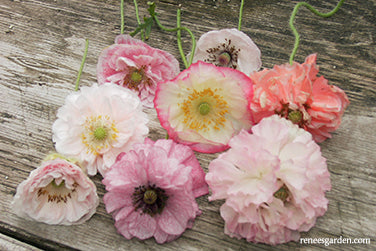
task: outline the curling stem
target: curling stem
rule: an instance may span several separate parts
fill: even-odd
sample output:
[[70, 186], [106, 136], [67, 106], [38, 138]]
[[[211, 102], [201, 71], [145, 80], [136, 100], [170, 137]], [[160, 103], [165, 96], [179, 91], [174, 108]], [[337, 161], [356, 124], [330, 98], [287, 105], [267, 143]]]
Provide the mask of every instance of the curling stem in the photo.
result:
[[305, 2], [299, 2], [295, 7], [291, 15], [289, 23], [290, 27], [292, 30], [295, 37], [295, 41], [293, 50], [290, 56], [289, 62], [291, 66], [293, 63], [294, 58], [300, 43], [300, 36], [297, 31], [294, 25], [294, 21], [298, 10], [300, 6], [304, 6], [310, 10], [313, 13], [319, 16], [324, 18], [329, 17], [336, 13], [338, 10], [342, 5], [345, 0], [340, 0], [335, 8], [331, 11], [327, 13], [322, 13], [318, 11], [312, 6], [309, 4]]

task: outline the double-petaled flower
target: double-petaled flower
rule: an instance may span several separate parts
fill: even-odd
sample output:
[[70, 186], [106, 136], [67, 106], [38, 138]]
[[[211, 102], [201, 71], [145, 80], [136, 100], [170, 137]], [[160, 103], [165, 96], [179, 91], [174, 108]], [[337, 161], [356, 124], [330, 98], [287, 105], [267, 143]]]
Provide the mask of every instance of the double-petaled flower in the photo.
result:
[[147, 139], [144, 144], [136, 144], [133, 150], [119, 155], [117, 161], [105, 175], [103, 181], [108, 192], [103, 196], [107, 212], [112, 213], [115, 220], [115, 227], [125, 238], [130, 239], [134, 237], [141, 239], [147, 239], [153, 237], [159, 243], [169, 242], [179, 237], [187, 228], [191, 228], [195, 218], [201, 213], [194, 198], [208, 193], [208, 188], [204, 178], [205, 174], [190, 148], [176, 143], [171, 140], [159, 140], [155, 142]]
[[99, 85], [109, 82], [128, 88], [138, 94], [145, 107], [153, 107], [153, 101], [155, 94], [156, 87], [158, 82], [168, 80], [173, 78], [180, 72], [178, 60], [168, 52], [151, 47], [145, 43], [128, 35], [118, 35], [115, 40], [115, 44], [108, 47], [103, 50], [99, 57], [97, 67], [97, 77]]
[[31, 172], [28, 178], [17, 187], [17, 191], [12, 204], [13, 209], [17, 215], [24, 218], [38, 221], [49, 224], [69, 225], [82, 223], [89, 219], [95, 212], [99, 202], [94, 183], [89, 179], [79, 166], [65, 159], [55, 156], [54, 159], [44, 161], [41, 166]]
[[143, 142], [148, 132], [148, 128], [146, 124], [148, 121], [147, 116], [142, 110], [142, 105], [137, 95], [128, 89], [112, 84], [108, 83], [100, 86], [95, 84], [90, 87], [82, 87], [80, 91], [72, 93], [67, 96], [65, 103], [58, 111], [56, 120], [53, 125], [53, 139], [56, 149], [59, 153], [77, 158], [87, 169], [89, 175], [95, 175], [98, 171], [103, 175], [114, 162], [119, 153], [130, 150], [133, 144]]
[[312, 139], [312, 135], [284, 118], [274, 115], [264, 119], [252, 128], [252, 134], [242, 131], [230, 141], [230, 149], [209, 164], [209, 171], [205, 178], [213, 192], [209, 200], [225, 199], [225, 203], [221, 206], [220, 211], [222, 217], [225, 221], [225, 233], [233, 237], [244, 238], [253, 242], [261, 242], [275, 245], [293, 240], [298, 241], [300, 231], [307, 231], [315, 224], [317, 217], [326, 213], [328, 201], [325, 197], [325, 192], [331, 189], [329, 174], [326, 164], [326, 160], [321, 155], [320, 148]]

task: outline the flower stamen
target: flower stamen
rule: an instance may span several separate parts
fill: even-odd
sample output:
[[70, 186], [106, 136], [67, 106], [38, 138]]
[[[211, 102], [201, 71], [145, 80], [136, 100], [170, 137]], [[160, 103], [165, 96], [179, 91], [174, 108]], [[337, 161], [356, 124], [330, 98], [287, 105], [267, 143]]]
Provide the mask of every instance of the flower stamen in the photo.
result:
[[150, 185], [146, 186], [142, 185], [143, 186], [136, 187], [132, 195], [132, 199], [135, 210], [140, 210], [144, 213], [149, 214], [151, 217], [157, 214], [161, 214], [166, 204], [168, 197], [163, 189], [159, 188], [154, 185]]
[[133, 67], [129, 67], [129, 71], [127, 75], [126, 75], [124, 79], [123, 84], [124, 85], [130, 89], [135, 89], [133, 90], [139, 91], [141, 86], [144, 85], [151, 86], [153, 83], [151, 79], [147, 77], [147, 76], [145, 72], [146, 70], [146, 66], [142, 66], [139, 68]]
[[294, 123], [294, 124], [298, 124], [302, 121], [303, 117], [303, 115], [301, 111], [297, 110], [293, 111], [290, 111], [288, 114], [288, 119]]
[[98, 141], [105, 139], [107, 135], [107, 130], [104, 128], [100, 127], [95, 129], [93, 134], [95, 139], [100, 140]]
[[287, 187], [285, 186], [287, 185], [283, 185], [282, 187], [277, 190], [274, 194], [274, 197], [281, 200], [281, 201], [286, 202], [288, 199], [289, 195], [289, 191]]
[[237, 63], [240, 50], [235, 47], [235, 46], [231, 44], [231, 39], [229, 39], [225, 38], [225, 43], [220, 44], [216, 47], [207, 49], [206, 52], [208, 53], [208, 57], [204, 60], [204, 62], [211, 63], [217, 66], [224, 67], [229, 67], [235, 69], [238, 67]]
[[210, 111], [210, 105], [206, 102], [204, 102], [200, 104], [199, 107], [199, 111], [201, 115], [207, 115]]
[[193, 90], [187, 98], [183, 102], [178, 104], [179, 108], [180, 107], [184, 117], [183, 122], [188, 128], [197, 131], [207, 131], [210, 129], [219, 130], [224, 127], [226, 120], [225, 116], [228, 112], [229, 107], [227, 103], [221, 95], [217, 94], [222, 89], [214, 89], [208, 88], [201, 91]]
[[93, 153], [98, 155], [104, 150], [110, 147], [114, 141], [116, 141], [118, 137], [118, 131], [115, 125], [115, 122], [111, 120], [109, 116], [104, 116], [101, 115], [97, 116], [93, 116], [87, 117], [83, 126], [83, 132], [81, 135], [81, 140], [87, 149], [87, 153]]

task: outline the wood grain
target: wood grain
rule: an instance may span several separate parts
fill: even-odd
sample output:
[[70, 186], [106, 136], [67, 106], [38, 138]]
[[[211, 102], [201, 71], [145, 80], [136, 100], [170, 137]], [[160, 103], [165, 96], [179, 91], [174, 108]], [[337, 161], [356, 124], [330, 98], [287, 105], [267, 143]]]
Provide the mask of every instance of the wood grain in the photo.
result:
[[[111, 215], [107, 214], [101, 201], [94, 217], [82, 225], [68, 227], [62, 226], [52, 226], [20, 219], [11, 210], [10, 203], [18, 185], [38, 166], [45, 155], [54, 150], [51, 138], [51, 126], [56, 118], [56, 111], [64, 102], [66, 95], [73, 91], [76, 75], [79, 68], [86, 38], [90, 41], [89, 52], [80, 84], [88, 86], [96, 82], [96, 64], [98, 56], [103, 48], [113, 43], [114, 38], [120, 31], [119, 0], [0, 0], [0, 209], [0, 248], [12, 250], [13, 246], [58, 250], [250, 250], [367, 250], [376, 249], [376, 157], [375, 153], [376, 131], [376, 95], [375, 91], [376, 53], [375, 39], [376, 23], [376, 0], [348, 0], [334, 16], [328, 19], [317, 18], [306, 9], [299, 10], [295, 24], [301, 36], [302, 41], [295, 60], [302, 63], [307, 55], [317, 52], [320, 71], [328, 80], [346, 91], [351, 103], [344, 116], [342, 125], [332, 138], [321, 144], [323, 154], [326, 158], [331, 175], [332, 190], [326, 194], [330, 202], [327, 212], [308, 233], [302, 233], [302, 237], [326, 237], [371, 238], [371, 245], [306, 245], [295, 243], [273, 246], [251, 243], [226, 236], [223, 232], [224, 223], [219, 214], [220, 201], [208, 202], [206, 195], [198, 199], [199, 206], [203, 213], [196, 221], [193, 229], [187, 231], [176, 241], [162, 245], [156, 244], [154, 240], [127, 240], [116, 232]], [[297, 1], [253, 0], [245, 1], [242, 30], [250, 36], [262, 51], [263, 67], [287, 63], [294, 39], [288, 25], [289, 16]], [[167, 28], [175, 25], [177, 5], [182, 3], [182, 24], [192, 30], [197, 38], [208, 30], [237, 27], [239, 1], [230, 0], [193, 0], [187, 1], [161, 0], [156, 2], [160, 20]], [[154, 26], [148, 45], [168, 51], [179, 59], [175, 33], [165, 33]], [[136, 26], [133, 1], [125, 1], [125, 32], [131, 32]], [[155, 111], [149, 111], [150, 123], [150, 139], [164, 138], [165, 132], [159, 124]], [[322, 1], [307, 1], [323, 12], [331, 10], [336, 4], [335, 0]], [[197, 153], [197, 157], [206, 172], [209, 162], [217, 156]], [[99, 175], [93, 178], [101, 198], [105, 192]], [[184, 50], [188, 52], [190, 48], [190, 39], [187, 33], [182, 33]], [[139, 1], [140, 15], [146, 15], [146, 1]]]

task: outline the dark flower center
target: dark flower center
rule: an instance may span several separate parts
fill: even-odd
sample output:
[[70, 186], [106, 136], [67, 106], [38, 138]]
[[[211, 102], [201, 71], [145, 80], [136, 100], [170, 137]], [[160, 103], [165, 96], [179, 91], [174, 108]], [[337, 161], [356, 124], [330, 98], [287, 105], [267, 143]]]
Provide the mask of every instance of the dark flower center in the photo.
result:
[[277, 190], [274, 194], [274, 197], [279, 199], [283, 201], [284, 202], [286, 202], [289, 196], [289, 191], [287, 187], [285, 186], [287, 185], [283, 185], [282, 187]]
[[297, 110], [290, 109], [289, 104], [287, 103], [282, 103], [282, 109], [279, 111], [275, 111], [275, 113], [282, 117], [287, 119], [291, 121], [292, 123], [296, 124], [301, 128], [306, 129], [306, 128], [309, 123], [304, 117], [302, 111], [309, 109], [309, 107], [307, 104], [303, 104], [303, 108], [299, 108], [302, 109], [302, 110]]
[[302, 121], [303, 117], [303, 115], [301, 111], [297, 110], [293, 111], [290, 111], [288, 114], [288, 119], [294, 123], [294, 124], [298, 124]]
[[128, 72], [124, 79], [123, 84], [124, 85], [129, 88], [134, 90], [139, 91], [141, 83], [142, 84], [150, 86], [151, 86], [153, 82], [152, 81], [150, 78], [149, 79], [145, 73], [146, 67], [147, 66], [143, 66], [139, 69], [135, 67], [129, 67]]
[[154, 185], [149, 185], [147, 186], [142, 186], [136, 187], [132, 196], [133, 205], [135, 208], [135, 210], [140, 210], [144, 213], [149, 214], [151, 217], [157, 214], [161, 214], [166, 204], [168, 197], [163, 189], [159, 188]]
[[211, 63], [217, 66], [225, 67], [229, 67], [235, 69], [237, 69], [237, 62], [240, 49], [238, 49], [233, 45], [231, 43], [231, 39], [229, 39], [225, 38], [225, 43], [222, 43], [215, 47], [207, 49], [206, 51], [208, 54], [207, 58], [203, 60], [208, 63]]

